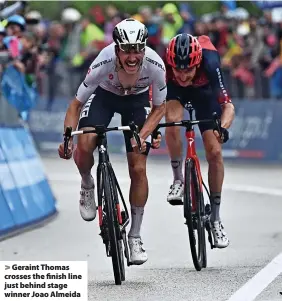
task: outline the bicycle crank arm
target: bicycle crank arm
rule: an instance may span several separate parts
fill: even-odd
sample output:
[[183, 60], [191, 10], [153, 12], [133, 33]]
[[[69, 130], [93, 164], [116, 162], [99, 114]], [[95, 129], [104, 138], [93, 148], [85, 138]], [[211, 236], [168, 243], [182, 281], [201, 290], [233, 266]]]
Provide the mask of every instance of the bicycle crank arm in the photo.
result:
[[120, 230], [122, 231], [126, 228], [129, 223], [129, 219], [128, 218], [122, 226], [121, 226]]
[[208, 234], [208, 240], [210, 244], [211, 248], [211, 249], [215, 248], [214, 244], [213, 243], [213, 238], [212, 237], [210, 225], [206, 226], [206, 227]]
[[130, 221], [128, 216], [126, 212], [125, 211], [121, 211], [122, 220], [122, 224], [120, 228], [121, 230], [120, 229], [121, 233], [124, 229], [124, 232], [126, 227], [129, 223], [129, 221]]
[[122, 237], [124, 245], [124, 252], [127, 262], [127, 266], [128, 266], [132, 265], [130, 261], [130, 258], [128, 245], [126, 231], [124, 231], [126, 230], [122, 231]]

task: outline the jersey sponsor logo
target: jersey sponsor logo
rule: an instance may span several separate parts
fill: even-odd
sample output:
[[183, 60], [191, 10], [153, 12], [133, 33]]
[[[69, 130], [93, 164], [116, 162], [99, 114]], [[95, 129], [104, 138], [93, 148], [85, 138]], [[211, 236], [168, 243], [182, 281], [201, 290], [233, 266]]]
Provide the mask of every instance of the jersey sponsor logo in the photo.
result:
[[101, 153], [105, 153], [106, 151], [106, 147], [105, 149], [104, 145], [101, 145], [99, 149], [100, 154]]
[[87, 74], [87, 75], [91, 72], [91, 68], [89, 68]]
[[188, 138], [188, 142], [190, 147], [192, 147], [192, 146], [194, 142], [194, 138]]
[[109, 74], [109, 78], [111, 81], [114, 77], [113, 74]]
[[102, 61], [98, 63], [93, 65], [92, 68], [93, 69], [97, 68], [108, 63], [112, 62], [112, 57], [111, 59], [105, 60]]
[[164, 66], [156, 61], [155, 61], [148, 57], [146, 57], [146, 60], [151, 63], [162, 69], [164, 71], [165, 71]]
[[219, 82], [220, 87], [224, 96], [228, 97], [227, 93], [224, 87], [222, 80], [222, 76], [220, 72], [220, 69], [218, 68], [216, 69]]
[[86, 102], [80, 115], [80, 119], [87, 117], [88, 117], [89, 112], [92, 101], [96, 94], [92, 94], [89, 98], [87, 102]]

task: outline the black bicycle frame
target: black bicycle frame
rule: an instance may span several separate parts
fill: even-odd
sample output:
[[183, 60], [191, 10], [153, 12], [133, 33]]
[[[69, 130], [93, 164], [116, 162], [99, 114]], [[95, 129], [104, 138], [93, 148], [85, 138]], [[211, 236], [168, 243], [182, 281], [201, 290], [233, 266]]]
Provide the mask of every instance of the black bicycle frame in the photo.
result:
[[98, 158], [99, 156], [98, 161], [97, 171], [100, 171], [100, 168], [102, 164], [106, 164], [108, 166], [111, 177], [113, 181], [114, 181], [124, 207], [125, 213], [125, 217], [124, 215], [122, 216], [123, 222], [122, 228], [121, 230], [125, 228], [128, 224], [129, 222], [129, 218], [128, 210], [126, 206], [125, 201], [123, 197], [122, 192], [120, 187], [113, 169], [110, 161], [109, 158], [108, 150], [107, 139], [106, 133], [104, 131], [104, 127], [102, 131], [99, 131], [99, 127], [96, 126], [97, 136], [98, 140], [97, 138]]

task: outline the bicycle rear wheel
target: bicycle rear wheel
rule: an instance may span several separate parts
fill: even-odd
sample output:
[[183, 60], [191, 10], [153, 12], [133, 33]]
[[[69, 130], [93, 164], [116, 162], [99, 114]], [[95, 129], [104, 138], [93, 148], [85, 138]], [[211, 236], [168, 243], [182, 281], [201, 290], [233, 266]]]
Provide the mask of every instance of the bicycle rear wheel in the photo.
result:
[[111, 176], [108, 165], [103, 164], [101, 169], [102, 175], [102, 184], [101, 186], [104, 192], [104, 197], [105, 201], [104, 208], [106, 215], [107, 219], [107, 223], [110, 245], [110, 254], [112, 258], [112, 262], [115, 281], [115, 285], [120, 285], [125, 279], [125, 274], [123, 252], [123, 242], [120, 230], [118, 214], [117, 205], [117, 190], [114, 179]]
[[188, 159], [185, 164], [185, 180], [184, 203], [184, 215], [188, 229], [189, 239], [191, 252], [194, 265], [196, 270], [199, 271], [206, 266], [206, 248], [205, 235], [204, 212], [204, 204], [203, 193], [201, 192], [199, 178], [195, 164], [194, 160]]

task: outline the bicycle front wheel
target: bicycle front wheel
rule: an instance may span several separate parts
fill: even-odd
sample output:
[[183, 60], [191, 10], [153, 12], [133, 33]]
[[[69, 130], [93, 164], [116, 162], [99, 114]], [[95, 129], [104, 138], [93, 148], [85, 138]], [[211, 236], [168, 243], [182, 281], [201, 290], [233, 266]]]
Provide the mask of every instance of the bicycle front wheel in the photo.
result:
[[194, 160], [188, 159], [185, 164], [185, 180], [184, 203], [184, 215], [188, 229], [189, 238], [191, 253], [194, 265], [196, 270], [199, 271], [206, 266], [206, 249], [205, 236], [204, 213], [204, 203], [203, 194], [200, 188], [199, 175], [198, 176]]
[[117, 189], [114, 180], [111, 175], [109, 168], [106, 164], [103, 164], [101, 169], [102, 173], [102, 178], [105, 202], [104, 206], [107, 219], [107, 224], [109, 236], [110, 246], [110, 253], [112, 258], [112, 262], [114, 274], [115, 282], [116, 285], [121, 285], [121, 282], [125, 280], [124, 260], [123, 255], [123, 250], [122, 237], [120, 231], [117, 206], [116, 207], [117, 201]]

